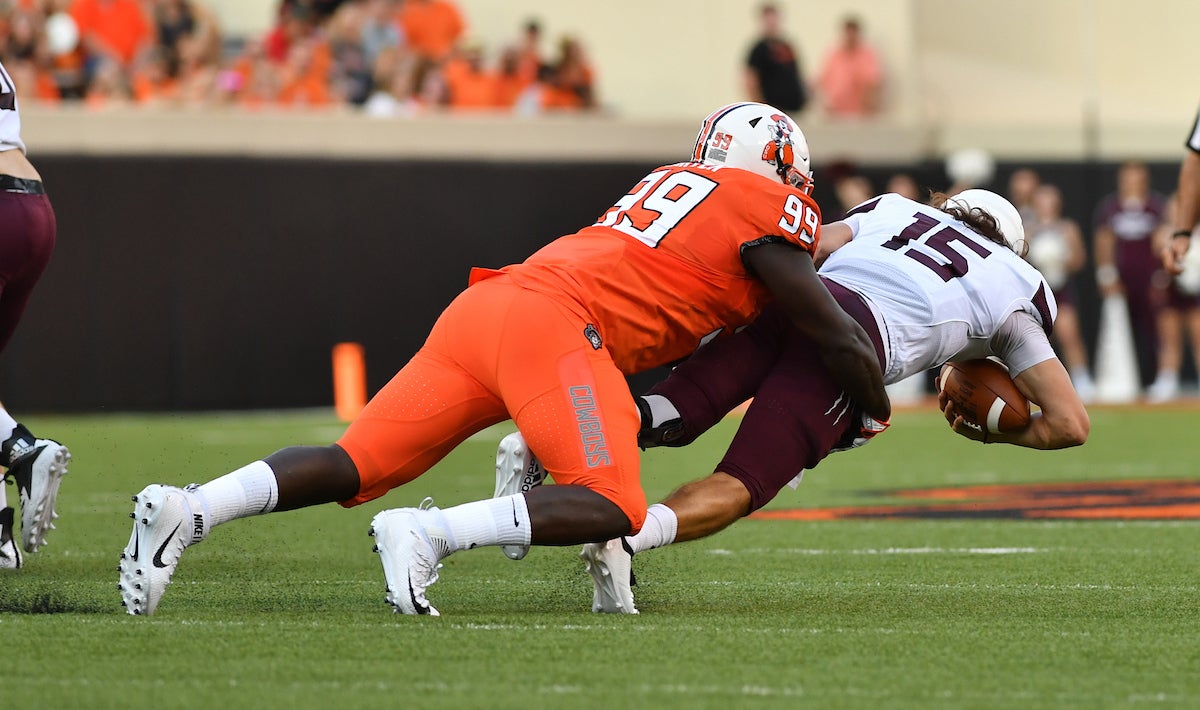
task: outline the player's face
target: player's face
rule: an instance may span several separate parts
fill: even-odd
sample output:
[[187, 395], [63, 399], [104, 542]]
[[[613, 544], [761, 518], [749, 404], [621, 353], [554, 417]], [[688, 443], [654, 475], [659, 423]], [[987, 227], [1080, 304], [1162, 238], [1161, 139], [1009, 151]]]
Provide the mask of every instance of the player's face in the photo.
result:
[[1056, 218], [1060, 215], [1061, 209], [1061, 198], [1057, 189], [1051, 186], [1044, 186], [1035, 191], [1033, 198], [1033, 204], [1035, 211], [1040, 219], [1047, 220]]
[[1119, 191], [1125, 195], [1145, 195], [1149, 190], [1149, 177], [1147, 169], [1141, 165], [1126, 165], [1119, 171], [1118, 182]]

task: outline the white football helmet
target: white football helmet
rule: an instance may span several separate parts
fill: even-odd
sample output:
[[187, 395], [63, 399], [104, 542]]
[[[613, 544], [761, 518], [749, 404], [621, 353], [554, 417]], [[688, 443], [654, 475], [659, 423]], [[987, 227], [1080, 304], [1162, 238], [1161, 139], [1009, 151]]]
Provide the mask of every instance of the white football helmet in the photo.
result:
[[704, 121], [697, 138], [692, 157], [693, 161], [744, 169], [772, 180], [791, 185], [810, 195], [812, 188], [812, 174], [808, 144], [802, 132], [793, 120], [784, 112], [766, 104], [746, 102], [727, 105], [711, 113]]
[[942, 206], [943, 208], [953, 204], [968, 210], [979, 209], [991, 215], [996, 221], [1000, 231], [1010, 247], [1016, 250], [1020, 249], [1019, 243], [1025, 241], [1025, 235], [1021, 217], [1014, 205], [1001, 195], [984, 189], [972, 188], [960, 192], [948, 198]]

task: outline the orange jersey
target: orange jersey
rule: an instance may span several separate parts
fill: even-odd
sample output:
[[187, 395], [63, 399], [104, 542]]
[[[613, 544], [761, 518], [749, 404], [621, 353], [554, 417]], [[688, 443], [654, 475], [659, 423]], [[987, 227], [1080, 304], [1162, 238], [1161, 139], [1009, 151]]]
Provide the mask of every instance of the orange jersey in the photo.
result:
[[591, 226], [552, 242], [521, 264], [504, 268], [515, 284], [556, 297], [593, 326], [618, 367], [629, 375], [689, 356], [704, 338], [750, 323], [770, 297], [765, 287], [747, 271], [740, 256], [745, 247], [768, 242], [785, 242], [814, 253], [819, 237], [820, 211], [812, 199], [796, 189], [744, 170], [694, 163], [683, 163], [659, 168], [650, 173]]

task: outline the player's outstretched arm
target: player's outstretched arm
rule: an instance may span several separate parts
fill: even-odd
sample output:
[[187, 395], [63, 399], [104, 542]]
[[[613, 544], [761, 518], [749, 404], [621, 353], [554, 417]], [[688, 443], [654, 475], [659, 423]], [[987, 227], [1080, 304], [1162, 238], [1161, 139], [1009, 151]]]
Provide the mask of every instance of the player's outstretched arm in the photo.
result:
[[889, 420], [891, 410], [874, 345], [862, 327], [841, 308], [818, 278], [811, 254], [789, 244], [769, 243], [745, 249], [743, 262], [769, 289], [779, 305], [797, 328], [819, 346], [822, 361], [836, 381], [867, 414], [881, 421]]
[[[1042, 410], [1033, 414], [1027, 427], [1018, 432], [987, 434], [987, 443], [1007, 443], [1042, 450], [1066, 448], [1081, 445], [1086, 442], [1090, 429], [1090, 419], [1061, 361], [1056, 358], [1050, 358], [1019, 373], [1013, 380], [1017, 387], [1030, 402], [1039, 406]], [[948, 421], [956, 433], [977, 441], [984, 440], [981, 432], [967, 424], [955, 409], [943, 390], [939, 395], [939, 403]]]

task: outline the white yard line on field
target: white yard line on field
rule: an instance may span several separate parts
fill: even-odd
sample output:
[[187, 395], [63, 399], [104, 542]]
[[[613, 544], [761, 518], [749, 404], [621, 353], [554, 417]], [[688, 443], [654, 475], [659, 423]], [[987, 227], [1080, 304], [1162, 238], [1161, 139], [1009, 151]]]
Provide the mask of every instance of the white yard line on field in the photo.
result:
[[721, 555], [752, 554], [769, 554], [826, 555], [889, 555], [944, 554], [1002, 555], [1035, 553], [1051, 551], [1047, 548], [1017, 547], [944, 548], [936, 547], [916, 547], [912, 548], [870, 548], [848, 549], [794, 548], [750, 548], [739, 550], [717, 549], [709, 550], [708, 554]]

